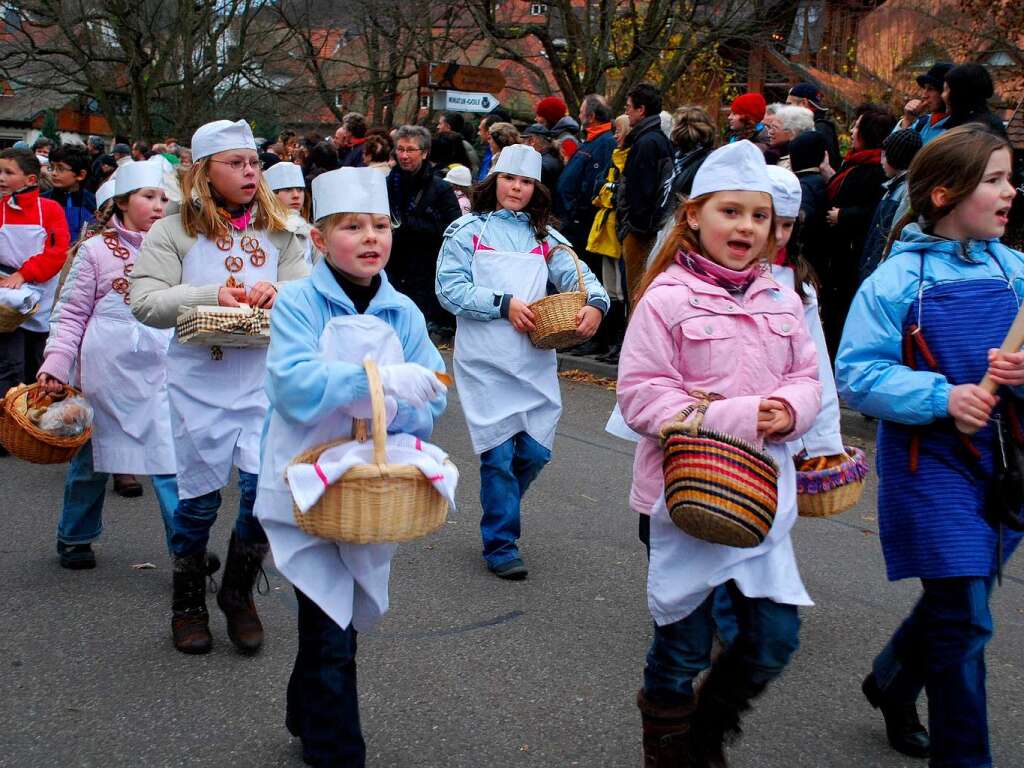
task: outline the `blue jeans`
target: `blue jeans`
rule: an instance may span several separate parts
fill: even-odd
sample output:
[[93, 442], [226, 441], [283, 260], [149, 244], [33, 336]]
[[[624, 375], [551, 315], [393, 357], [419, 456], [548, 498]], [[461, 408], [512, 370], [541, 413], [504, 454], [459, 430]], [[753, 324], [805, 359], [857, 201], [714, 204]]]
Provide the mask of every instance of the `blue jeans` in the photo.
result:
[[[644, 673], [644, 694], [651, 700], [669, 705], [694, 697], [693, 679], [711, 664], [710, 656], [715, 628], [713, 617], [714, 592], [695, 611], [672, 625], [655, 626], [653, 642], [648, 653]], [[732, 648], [748, 682], [762, 687], [780, 674], [797, 648], [800, 623], [797, 606], [776, 603], [768, 599], [745, 597], [732, 581], [727, 585], [736, 613], [739, 631]]]
[[875, 660], [873, 670], [876, 681], [885, 698], [894, 703], [915, 702], [923, 688], [927, 691], [929, 728], [931, 741], [931, 768], [989, 768], [992, 764], [988, 731], [984, 650], [993, 633], [989, 601], [994, 581], [991, 576], [922, 580], [923, 594], [911, 613]]
[[[63, 507], [57, 530], [57, 540], [64, 544], [81, 544], [88, 543], [98, 538], [102, 531], [102, 512], [109, 473], [94, 472], [92, 447], [90, 440], [73, 456], [66, 476]], [[176, 474], [150, 476], [163, 521], [167, 546], [170, 551], [173, 530], [173, 516], [178, 503], [178, 494]]]
[[731, 645], [738, 635], [739, 631], [738, 621], [732, 598], [727, 585], [718, 585], [713, 594], [712, 616], [719, 638], [724, 648]]
[[520, 502], [527, 489], [550, 459], [551, 452], [523, 431], [501, 444], [481, 454], [481, 484], [480, 497], [482, 509], [481, 530], [483, 545], [483, 555], [489, 567], [494, 568], [519, 557], [517, 543], [520, 533]]
[[298, 651], [287, 689], [287, 724], [290, 731], [302, 740], [304, 760], [310, 765], [334, 768], [362, 768], [365, 764], [365, 745], [359, 721], [356, 669], [357, 633], [351, 624], [345, 630], [338, 626], [317, 604], [296, 588], [295, 592], [298, 602]]
[[[171, 542], [172, 555], [182, 557], [206, 550], [209, 537], [209, 531], [216, 520], [222, 498], [219, 490], [198, 497], [180, 500], [174, 515], [174, 531]], [[267, 539], [261, 524], [252, 514], [257, 490], [258, 475], [238, 470], [240, 495], [239, 510], [233, 530], [239, 541], [250, 543], [266, 543]]]

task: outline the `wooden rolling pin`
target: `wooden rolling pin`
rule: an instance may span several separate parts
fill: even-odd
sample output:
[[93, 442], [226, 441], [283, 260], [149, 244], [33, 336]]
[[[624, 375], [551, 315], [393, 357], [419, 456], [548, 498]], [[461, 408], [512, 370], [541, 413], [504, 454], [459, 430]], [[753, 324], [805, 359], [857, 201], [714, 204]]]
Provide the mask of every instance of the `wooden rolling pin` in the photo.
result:
[[[1012, 324], [1000, 347], [1000, 351], [1007, 352], [1019, 352], [1024, 345], [1024, 306], [1022, 306]], [[999, 386], [986, 374], [978, 386], [995, 395]], [[976, 428], [957, 422], [957, 429], [966, 434], [973, 434], [977, 432]]]

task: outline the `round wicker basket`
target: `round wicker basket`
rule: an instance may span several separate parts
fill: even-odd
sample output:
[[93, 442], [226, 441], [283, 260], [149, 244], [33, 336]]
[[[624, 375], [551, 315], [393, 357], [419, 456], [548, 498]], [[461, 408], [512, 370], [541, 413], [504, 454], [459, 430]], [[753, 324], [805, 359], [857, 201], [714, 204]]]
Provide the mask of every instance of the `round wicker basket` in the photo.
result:
[[13, 331], [19, 327], [30, 317], [38, 311], [38, 303], [29, 313], [23, 314], [11, 308], [0, 305], [0, 332], [7, 333]]
[[[23, 384], [10, 388], [0, 405], [0, 442], [12, 455], [29, 462], [39, 464], [57, 464], [69, 462], [80, 447], [91, 438], [91, 427], [79, 435], [71, 437], [57, 436], [40, 430], [27, 416], [27, 410], [30, 400], [36, 398], [41, 390], [38, 384]], [[70, 387], [65, 387], [68, 396], [80, 395], [78, 391]]]
[[569, 252], [575, 263], [578, 281], [578, 290], [551, 295], [534, 302], [529, 305], [535, 316], [534, 322], [535, 328], [529, 335], [533, 345], [541, 349], [564, 349], [578, 345], [583, 341], [577, 333], [577, 315], [587, 302], [587, 296], [580, 261], [574, 250], [563, 244], [558, 244], [549, 251], [548, 258], [561, 249]]
[[828, 517], [841, 514], [853, 508], [860, 500], [869, 471], [864, 452], [856, 447], [846, 446], [845, 453], [847, 460], [836, 466], [819, 470], [803, 471], [798, 468], [797, 475], [797, 489], [798, 515], [805, 517]]
[[[367, 359], [365, 366], [370, 385], [372, 408], [372, 432], [374, 463], [355, 466], [328, 488], [317, 502], [305, 514], [293, 504], [294, 517], [299, 528], [308, 534], [326, 539], [360, 544], [408, 541], [426, 536], [444, 524], [448, 511], [448, 503], [416, 466], [403, 464], [388, 464], [386, 453], [386, 429], [384, 396], [376, 363]], [[350, 441], [346, 439], [320, 445], [296, 456], [290, 464], [314, 463], [325, 450]], [[366, 421], [356, 419], [353, 438], [362, 442], [368, 438]]]

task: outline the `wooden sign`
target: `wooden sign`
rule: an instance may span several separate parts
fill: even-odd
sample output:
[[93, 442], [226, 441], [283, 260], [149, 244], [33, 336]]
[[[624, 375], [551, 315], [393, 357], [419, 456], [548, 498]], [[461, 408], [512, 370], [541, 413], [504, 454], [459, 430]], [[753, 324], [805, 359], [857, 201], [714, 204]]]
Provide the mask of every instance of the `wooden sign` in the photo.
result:
[[431, 64], [427, 87], [445, 90], [480, 92], [495, 94], [503, 90], [506, 86], [506, 81], [503, 73], [496, 68], [478, 67], [453, 63]]

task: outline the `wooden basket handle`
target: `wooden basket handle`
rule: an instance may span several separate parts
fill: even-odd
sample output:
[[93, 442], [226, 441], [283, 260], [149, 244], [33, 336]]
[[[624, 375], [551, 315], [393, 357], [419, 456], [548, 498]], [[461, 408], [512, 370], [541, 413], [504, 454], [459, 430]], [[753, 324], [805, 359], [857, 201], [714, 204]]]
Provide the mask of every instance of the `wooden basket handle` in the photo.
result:
[[575, 251], [570, 247], [564, 244], [558, 243], [548, 253], [548, 260], [555, 253], [560, 250], [564, 250], [569, 252], [573, 259], [577, 274], [578, 282], [578, 292], [582, 293], [586, 293], [585, 284], [580, 261]]
[[374, 463], [382, 467], [387, 463], [386, 450], [387, 426], [386, 418], [385, 399], [377, 363], [368, 357], [363, 361], [369, 384], [372, 409], [372, 436], [374, 448]]

